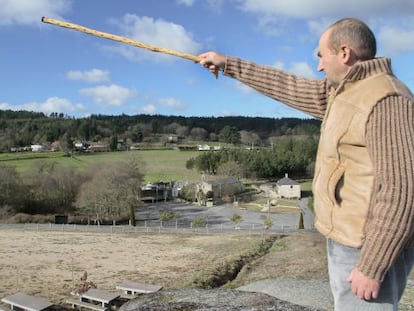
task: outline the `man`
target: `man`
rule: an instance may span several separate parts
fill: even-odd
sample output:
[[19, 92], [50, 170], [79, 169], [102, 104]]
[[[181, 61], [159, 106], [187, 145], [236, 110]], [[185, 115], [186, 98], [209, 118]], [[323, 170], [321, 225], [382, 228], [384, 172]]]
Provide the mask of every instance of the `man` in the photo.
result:
[[376, 38], [366, 24], [356, 19], [349, 18], [340, 20], [329, 27], [320, 38], [318, 49], [318, 71], [323, 71], [326, 77], [322, 80], [310, 80], [275, 69], [214, 52], [201, 53], [201, 64], [213, 72], [223, 71], [224, 75], [234, 78], [270, 97], [322, 120], [321, 133], [317, 156], [313, 188], [315, 200], [315, 226], [327, 239], [328, 265], [331, 288], [335, 302], [335, 310], [396, 310], [414, 261], [414, 100], [411, 91], [392, 74], [390, 59], [376, 57]]

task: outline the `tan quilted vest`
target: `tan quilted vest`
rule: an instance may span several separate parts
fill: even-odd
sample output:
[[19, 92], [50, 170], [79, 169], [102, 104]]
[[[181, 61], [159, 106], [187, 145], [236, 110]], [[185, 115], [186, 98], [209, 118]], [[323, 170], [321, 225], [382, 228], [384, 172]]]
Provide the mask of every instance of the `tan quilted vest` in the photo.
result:
[[388, 95], [399, 94], [410, 96], [409, 90], [391, 75], [380, 73], [356, 82], [346, 82], [330, 95], [326, 113], [322, 126], [315, 171], [315, 177], [313, 183], [313, 189], [315, 202], [315, 226], [325, 236], [345, 245], [353, 247], [361, 247], [363, 239], [363, 230], [370, 202], [373, 183], [373, 166], [366, 147], [365, 135], [368, 118], [374, 106], [383, 98]]

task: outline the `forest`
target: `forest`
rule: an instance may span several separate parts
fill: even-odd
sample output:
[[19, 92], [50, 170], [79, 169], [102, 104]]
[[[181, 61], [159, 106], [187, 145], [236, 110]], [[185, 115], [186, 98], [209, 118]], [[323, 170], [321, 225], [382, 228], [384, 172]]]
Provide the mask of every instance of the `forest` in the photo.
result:
[[109, 145], [112, 150], [116, 149], [117, 141], [122, 141], [130, 146], [136, 144], [146, 144], [150, 145], [155, 143], [168, 144], [172, 134], [180, 143], [193, 142], [215, 142], [259, 146], [270, 146], [283, 136], [290, 135], [296, 136], [301, 135], [314, 137], [319, 135], [320, 121], [313, 119], [249, 117], [236, 116], [222, 117], [194, 117], [151, 115], [119, 115], [115, 116], [93, 115], [83, 118], [73, 118], [60, 113], [52, 113], [48, 116], [38, 112], [0, 110], [0, 152], [9, 152], [12, 148], [23, 147], [38, 144], [49, 146], [57, 142], [61, 151], [71, 151], [74, 147], [74, 143], [78, 141], [87, 141], [105, 143]]

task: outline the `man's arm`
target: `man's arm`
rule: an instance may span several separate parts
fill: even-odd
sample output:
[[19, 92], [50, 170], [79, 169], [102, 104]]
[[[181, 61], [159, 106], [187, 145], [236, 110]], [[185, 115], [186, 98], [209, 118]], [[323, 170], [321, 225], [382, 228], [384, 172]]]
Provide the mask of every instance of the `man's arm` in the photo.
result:
[[271, 98], [281, 102], [291, 107], [311, 115], [318, 119], [323, 119], [326, 110], [328, 95], [327, 85], [326, 80], [312, 80], [291, 74], [273, 67], [261, 65], [235, 57], [227, 56], [214, 52], [208, 52], [200, 55], [202, 59], [200, 62], [203, 66], [215, 74], [219, 71], [223, 71], [224, 75], [234, 78], [261, 93]]
[[367, 125], [367, 146], [374, 165], [374, 186], [365, 228], [365, 237], [361, 252], [361, 257], [354, 272], [350, 276], [349, 280], [355, 293], [361, 297], [374, 297], [377, 289], [375, 283], [380, 284], [386, 273], [397, 257], [411, 239], [414, 228], [414, 147], [413, 141], [414, 125], [412, 118], [414, 111], [414, 103], [397, 95], [383, 99], [374, 109]]

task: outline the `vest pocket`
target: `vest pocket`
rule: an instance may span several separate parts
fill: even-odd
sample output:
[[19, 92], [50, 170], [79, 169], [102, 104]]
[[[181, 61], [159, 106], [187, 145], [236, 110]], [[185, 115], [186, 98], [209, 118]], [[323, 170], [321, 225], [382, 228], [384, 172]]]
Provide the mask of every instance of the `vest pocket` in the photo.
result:
[[344, 174], [345, 170], [343, 166], [339, 165], [338, 165], [335, 170], [334, 169], [328, 183], [328, 193], [329, 199], [333, 202], [336, 207], [341, 207], [342, 199], [340, 195], [340, 191], [344, 182]]

